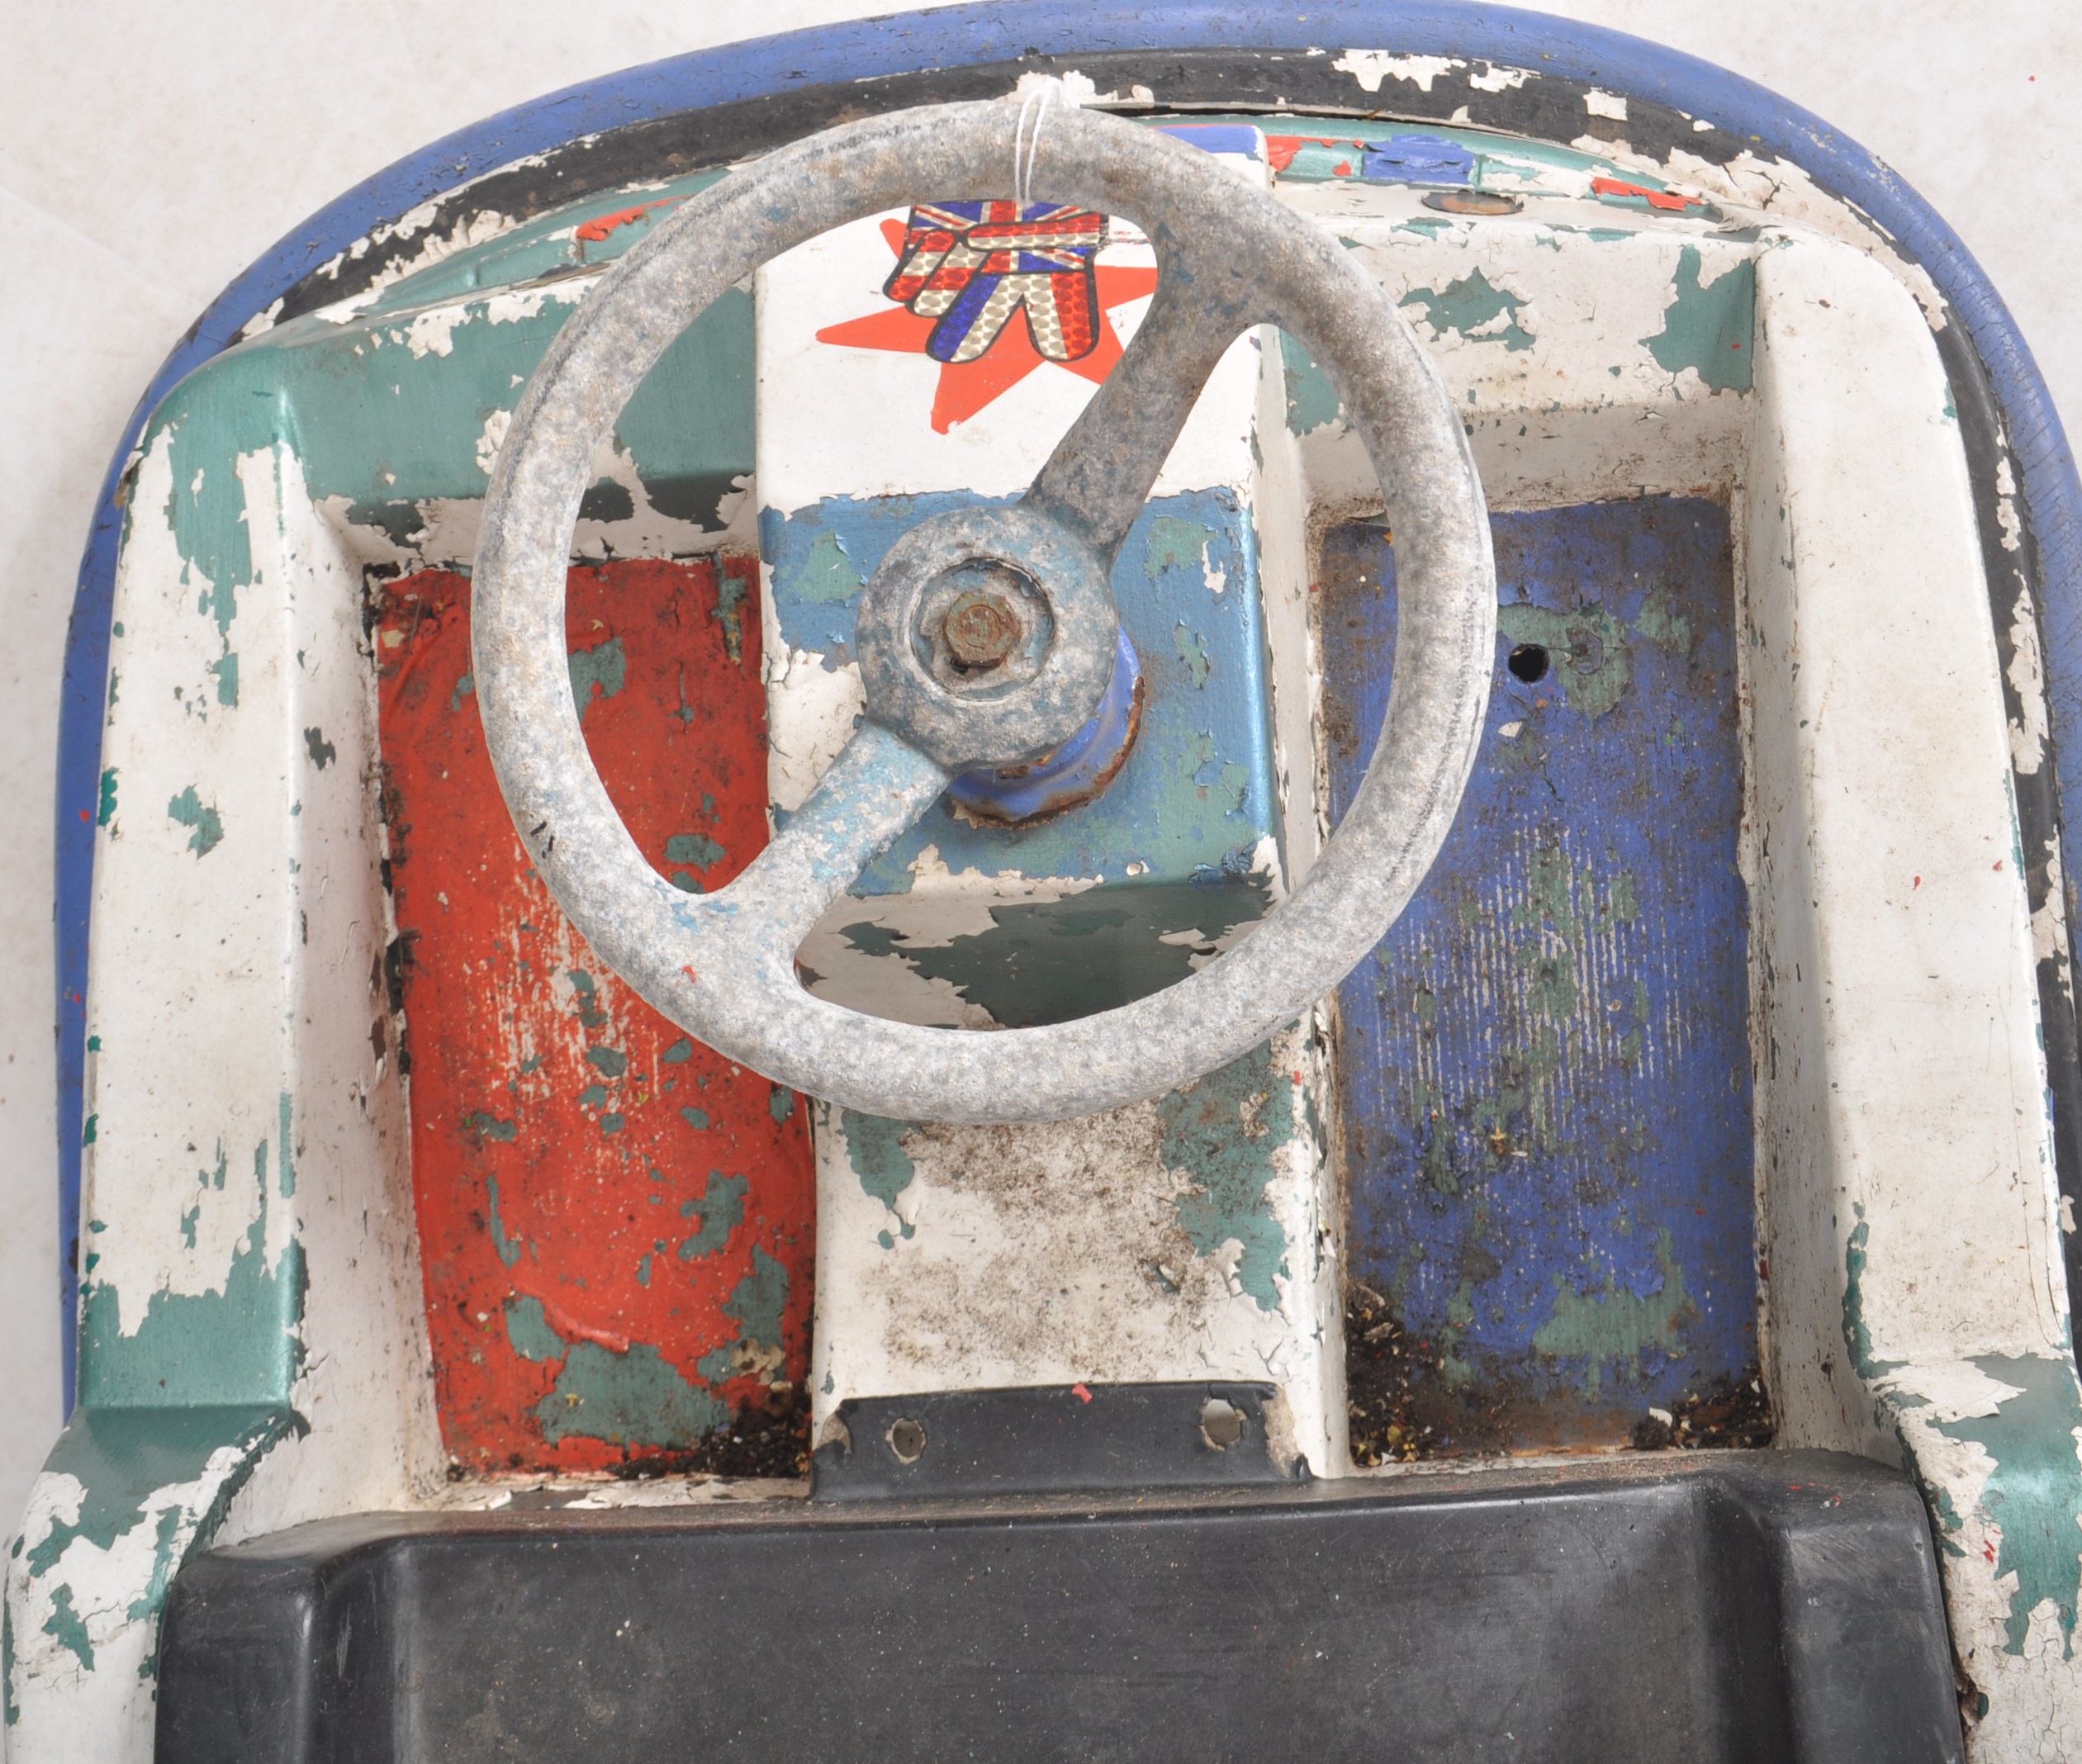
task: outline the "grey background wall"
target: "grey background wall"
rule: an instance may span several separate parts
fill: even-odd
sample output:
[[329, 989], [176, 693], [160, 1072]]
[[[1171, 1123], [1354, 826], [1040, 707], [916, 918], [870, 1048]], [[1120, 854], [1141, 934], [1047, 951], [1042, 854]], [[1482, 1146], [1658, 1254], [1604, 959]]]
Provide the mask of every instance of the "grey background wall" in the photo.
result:
[[[51, 824], [59, 672], [74, 578], [101, 477], [132, 403], [173, 341], [228, 280], [301, 218], [395, 157], [480, 117], [586, 77], [720, 42], [873, 13], [852, 0], [193, 0], [175, 7], [146, 0], [0, 0], [0, 1536], [9, 1536], [61, 1415], [53, 1245], [56, 1230]], [[1741, 73], [1818, 112], [1890, 162], [1950, 220], [2008, 297], [2073, 432], [2082, 424], [2082, 339], [2071, 291], [2082, 271], [2082, 225], [2065, 212], [2065, 176], [2082, 156], [2082, 7], [2043, 0], [1553, 0], [1548, 10], [1658, 40]]]

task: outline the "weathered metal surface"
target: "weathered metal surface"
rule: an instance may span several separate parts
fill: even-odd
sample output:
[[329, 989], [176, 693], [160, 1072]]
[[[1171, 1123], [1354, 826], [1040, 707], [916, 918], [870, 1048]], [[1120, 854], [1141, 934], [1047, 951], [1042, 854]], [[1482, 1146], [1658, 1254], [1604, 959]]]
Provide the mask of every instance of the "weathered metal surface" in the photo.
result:
[[[798, 1098], [689, 1038], [637, 999], [590, 951], [529, 869], [496, 796], [473, 699], [464, 578], [429, 571], [388, 586], [375, 628], [390, 863], [397, 933], [392, 977], [411, 1078], [413, 1168], [437, 1397], [447, 1450], [463, 1470], [600, 1468], [647, 1458], [790, 1472], [801, 1441], [788, 1424], [807, 1363], [813, 1228], [807, 1117]], [[567, 604], [570, 687], [608, 788], [650, 865], [683, 890], [723, 887], [766, 844], [764, 716], [754, 563], [730, 556], [689, 563], [631, 562], [572, 571]]]
[[1216, 1379], [1276, 1384], [1283, 1451], [1331, 1477], [1347, 1468], [1338, 1320], [1343, 1222], [1326, 1152], [1327, 1049], [1311, 1026], [1289, 1031], [1181, 1090], [1104, 1114], [1064, 1122], [983, 1126], [887, 1120], [827, 1103], [818, 1104], [818, 1302], [810, 1386], [817, 1438], [847, 1399], [979, 1388]]
[[1164, 994], [1087, 1020], [979, 1039], [846, 1012], [799, 989], [791, 960], [801, 938], [845, 886], [938, 795], [946, 777], [866, 733], [752, 869], [737, 894], [714, 902], [672, 898], [636, 864], [561, 689], [562, 565], [595, 451], [618, 410], [680, 329], [767, 255], [925, 190], [988, 189], [1003, 173], [1022, 113], [1003, 104], [925, 111], [851, 127], [771, 155], [685, 205], [609, 274], [601, 292], [561, 334], [524, 395], [494, 471], [472, 586], [475, 671], [495, 768], [533, 860], [600, 953], [672, 1019], [775, 1076], [891, 1116], [1003, 1121], [1062, 1118], [1166, 1089], [1241, 1053], [1273, 1027], [1298, 1017], [1359, 958], [1420, 881], [1458, 801], [1487, 688], [1492, 581], [1482, 496], [1459, 424], [1415, 339], [1335, 240], [1162, 136], [1073, 111], [1055, 115], [1040, 164], [1058, 197], [1102, 214], [1119, 208], [1149, 231], [1164, 272], [1136, 339], [1036, 477], [1028, 500], [1110, 560], [1132, 524], [1202, 382], [1237, 332], [1279, 321], [1317, 347], [1370, 446], [1410, 556], [1404, 657], [1378, 753], [1335, 845], [1268, 927]]
[[[2082, 1391], [2076, 1383], [2035, 967], [2039, 958], [2011, 780], [2016, 735], [2006, 717], [1971, 480], [1945, 372], [1921, 316], [1878, 266], [1803, 243], [1768, 254], [1758, 265], [1757, 383], [1765, 414], [1754, 437], [1746, 512], [1745, 684], [1752, 702], [1747, 870], [1757, 918], [1752, 960], [1771, 1378], [1786, 1444], [1824, 1443], [1908, 1464], [1922, 1482], [1937, 1536], [1971, 1750], [1991, 1760], [2075, 1754], [2082, 1745], [2082, 1676], [2074, 1644], [2082, 1591]], [[1874, 633], [1914, 666], [1875, 668]]]
[[[1485, 746], [1458, 822], [1411, 908], [1340, 992], [1340, 1074], [1353, 1277], [1387, 1299], [1404, 1341], [1409, 1399], [1387, 1455], [1627, 1444], [1649, 1411], [1755, 1375], [1758, 1360], [1744, 894], [1736, 868], [1742, 808], [1732, 560], [1725, 510], [1700, 500], [1653, 499], [1495, 517], [1501, 612]], [[1379, 528], [1349, 524], [1325, 536], [1321, 579], [1326, 718], [1333, 807], [1348, 800], [1392, 673], [1397, 598], [1394, 552]]]
[[[1956, 856], [1972, 818], [1923, 813], [1933, 776], [1924, 764], [1941, 760], [1971, 775], [1971, 794], [2001, 796], [2000, 767], [1980, 768], [1985, 756], [1979, 725], [1963, 741], [1933, 742], [1935, 694], [1957, 712], [1988, 665], [2006, 670], [2015, 689], [2011, 749], [2019, 769], [2046, 755], [2042, 685], [2032, 675], [2028, 641], [2014, 640], [1992, 665], [1980, 656], [1962, 595], [1973, 571], [1949, 546], [1971, 518], [1937, 468], [1957, 440], [1947, 429], [1942, 375], [1933, 381], [1918, 352], [1928, 334], [1898, 289], [1905, 285], [1947, 341], [1968, 330], [1991, 356], [2009, 437], [2023, 451], [2013, 477], [1991, 462], [1987, 517], [2028, 567], [2034, 519], [2065, 519], [2068, 491], [2054, 430], [2034, 418], [2035, 379], [1991, 294], [1947, 230], [1892, 178], [1833, 135], [1709, 72], [1666, 60], [1653, 78], [1641, 75], [1654, 51], [1607, 42], [1598, 51], [1600, 75], [1637, 75], [1637, 95], [1586, 88], [1582, 45], [1557, 26], [1556, 60], [1532, 71], [1479, 59], [1484, 44], [1507, 54], [1503, 39], [1425, 40], [1425, 54], [1368, 50], [1307, 59], [1199, 49], [1102, 52], [1076, 61], [1122, 104], [1145, 85], [1160, 102], [1294, 103], [1311, 96], [1338, 109], [1392, 109], [1434, 119], [1425, 132], [1443, 135], [1456, 113], [1593, 146], [1624, 181], [1653, 190], [1658, 178], [1705, 197], [1729, 216], [1710, 257], [1695, 216], [1667, 214], [1642, 198], [1637, 211], [1586, 201], [1583, 226], [1634, 227], [1639, 242], [1556, 230], [1532, 237], [1502, 280], [1487, 252], [1480, 263], [1489, 290], [1463, 288], [1476, 249], [1499, 239], [1474, 229], [1492, 223], [1412, 203], [1408, 218], [1454, 229], [1433, 236], [1405, 230], [1411, 274], [1371, 245], [1355, 255], [1388, 285], [1392, 299], [1428, 289], [1425, 320], [1456, 401], [1473, 389], [1486, 407], [1474, 415], [1483, 470], [1492, 488], [1520, 504], [1667, 489], [1784, 484], [1793, 519], [1758, 496], [1748, 572], [1781, 623], [1758, 620], [1773, 643], [1794, 631], [1805, 645], [1797, 699], [1781, 666], [1759, 748], [1795, 784], [1817, 756], [1827, 764], [1851, 752], [1868, 761], [1897, 819]], [[1865, 838], [1863, 828], [1822, 817], [1814, 871], [1831, 880], [1818, 889], [1795, 865], [1769, 911], [1782, 917], [1790, 949], [1814, 914], [1842, 888], [1847, 913], [1828, 919], [1827, 968], [1794, 956], [1795, 982], [1817, 989], [1782, 1013], [1795, 1031], [1787, 1113], [1764, 1175], [1767, 1211], [1780, 1201], [1802, 1210], [1775, 1226], [1796, 1249], [1809, 1226], [1821, 1253], [1790, 1272], [1773, 1256], [1779, 1288], [1798, 1287], [1774, 1319], [1775, 1377], [1786, 1393], [1786, 1368], [1809, 1381], [1789, 1407], [1786, 1434], [1887, 1452], [1905, 1444], [1950, 1546], [1945, 1557], [1961, 1654], [1974, 1681], [1968, 1712], [1983, 1716], [1973, 1739], [1980, 1756], [2036, 1756], [2044, 1743], [2072, 1746], [2072, 1676], [2063, 1628], [2073, 1553], [2061, 1544], [2075, 1512], [2069, 1466], [2075, 1401], [2058, 1297], [2020, 1322], [2019, 1296], [2042, 1288], [2040, 1260], [2006, 1247], [2058, 1235], [2044, 1183], [2034, 1183], [2028, 1156], [2010, 1156], [1994, 1118], [2011, 1119], [2019, 1144], [2030, 1140], [2043, 1096], [2034, 1091], [2028, 1003], [1990, 981], [2026, 941], [2043, 961], [2059, 958], [2062, 913], [2057, 887], [2028, 899], [2029, 929], [1989, 933], [2008, 903], [1965, 892], [1917, 941], [1887, 927], [1885, 889], [1861, 884], [1847, 862], [1886, 855], [1894, 828]], [[836, 84], [787, 92], [727, 112], [706, 112], [589, 137], [431, 203], [329, 266], [286, 302], [259, 311], [309, 262], [265, 286], [242, 282], [182, 358], [183, 372], [252, 320], [270, 347], [239, 350], [179, 394], [185, 449], [214, 429], [226, 445], [183, 457], [180, 481], [206, 465], [211, 494], [178, 503], [164, 477], [110, 504], [76, 624], [62, 822], [92, 841], [130, 899], [154, 897], [139, 854], [158, 851], [135, 804], [149, 799], [118, 782], [124, 840], [97, 826], [102, 736], [132, 716], [139, 681], [122, 671], [126, 701], [113, 717], [100, 647], [120, 524], [129, 569], [153, 571], [169, 527], [221, 508], [216, 467], [296, 436], [308, 458], [282, 445], [277, 454], [282, 512], [304, 523], [268, 576], [234, 583], [240, 614], [269, 608], [277, 587], [322, 598], [335, 584], [313, 557], [337, 543], [345, 581], [359, 563], [467, 558], [484, 465], [497, 440], [514, 375], [587, 268], [574, 239], [539, 239], [545, 273], [572, 278], [527, 291], [547, 303], [533, 310], [475, 293], [473, 244], [571, 192], [719, 161], [836, 116], [940, 95], [1001, 91], [1018, 70], [956, 65], [976, 53], [973, 42], [949, 53], [950, 72], [861, 83], [856, 59], [837, 69]], [[216, 1444], [230, 1450], [221, 1489], [254, 1472], [231, 1506], [230, 1529], [264, 1529], [311, 1514], [362, 1507], [410, 1452], [410, 1427], [363, 1399], [385, 1379], [409, 1378], [415, 1349], [409, 1326], [373, 1336], [366, 1300], [402, 1269], [416, 1285], [408, 1247], [383, 1217], [385, 1176], [327, 1118], [364, 1109], [378, 1140], [397, 1087], [372, 1059], [358, 1011], [331, 1008], [341, 992], [312, 957], [309, 1003], [289, 1050], [300, 1093], [299, 1135], [314, 1121], [333, 1149], [297, 1154], [295, 1245], [306, 1256], [300, 1340], [310, 1344], [293, 1387], [308, 1436], [256, 1434], [223, 1420]], [[10, 1719], [21, 1710], [10, 1749], [25, 1757], [138, 1755], [149, 1741], [151, 1633], [164, 1565], [188, 1547], [187, 1533], [161, 1535], [166, 1507], [119, 1479], [150, 1478], [153, 1465], [133, 1449], [118, 1469], [78, 1452], [55, 1460], [39, 1487], [36, 1523], [97, 1528], [69, 1539], [65, 1558], [35, 1577], [10, 1564]], [[1724, 280], [1744, 249], [1762, 252], [1755, 293], [1795, 372], [1758, 366], [1754, 410], [1745, 394], [1695, 396], [1686, 372], [1670, 373], [1652, 391], [1636, 355], [1623, 346], [1612, 363], [1583, 358], [1567, 349], [1600, 330], [1643, 341], [1661, 330], [1671, 295], [1685, 291], [1640, 256], [1652, 230], [1702, 256], [1695, 277], [1700, 292]], [[199, 1255], [159, 1216], [163, 1202], [192, 1206], [192, 1167], [162, 1170], [135, 1155], [135, 1144], [110, 1164], [97, 1271], [141, 1303], [199, 1273], [206, 1288], [216, 1279], [208, 1259], [226, 1246], [212, 1235]], [[615, 515], [618, 489], [635, 518], [580, 522], [582, 553], [605, 544], [676, 549], [714, 543], [713, 519], [668, 523], [652, 497], [662, 475], [643, 456], [599, 462], [610, 488], [592, 499], [592, 513]], [[439, 441], [390, 499], [381, 453], [326, 451], [335, 429], [320, 415], [328, 386], [347, 409], [408, 408]], [[223, 1112], [222, 1073], [197, 1074], [196, 1037], [168, 1050], [164, 1078], [138, 1060], [153, 1049], [133, 1040], [123, 1069], [97, 1051], [85, 1064], [102, 1099], [130, 1090]], [[312, 946], [360, 987], [382, 900], [373, 885], [306, 889]], [[186, 914], [178, 946], [110, 956], [97, 919], [97, 974], [154, 984], [163, 960], [208, 989], [224, 980]], [[192, 875], [220, 875], [237, 841], [256, 826], [198, 790], [195, 823], [170, 823]], [[1818, 805], [1840, 817], [1851, 799], [1790, 788], [1761, 798], [1753, 818], [1759, 845], [1796, 860]], [[534, 112], [534, 135], [500, 126], [474, 144], [441, 149], [443, 170], [415, 185], [397, 214], [483, 156], [483, 140], [500, 143], [496, 157], [554, 144], [542, 119], [570, 114], [567, 100]], [[279, 909], [286, 885], [270, 870], [235, 914], [225, 893], [223, 948], [249, 961], [285, 916]], [[1847, 1019], [1823, 993], [1847, 975], [1914, 980], [1926, 953], [1944, 984]], [[654, 223], [647, 205], [666, 191], [620, 192], [557, 225], [602, 224], [585, 253], [612, 248]], [[1414, 192], [1394, 183], [1294, 183], [1287, 192], [1344, 205], [1334, 224], [1356, 239], [1367, 205], [1391, 206]], [[67, 910], [61, 914], [69, 1012], [84, 991], [84, 869], [78, 846], [69, 847]], [[1934, 653], [1967, 658], [1956, 671], [1870, 671], [1866, 658], [1875, 630], [1900, 647], [1928, 638]], [[345, 306], [292, 331], [296, 313], [344, 294], [396, 296], [382, 320], [358, 325]], [[1958, 1110], [1961, 1136], [1872, 1117], [1890, 1098]], [[338, 747], [339, 763], [322, 775], [336, 794], [364, 762], [339, 736], [333, 710], [293, 721], [268, 713], [293, 736], [315, 721]], [[1617, 364], [1617, 396], [1586, 448], [1595, 400], [1572, 396], [1580, 365], [1596, 376]], [[847, 55], [916, 55], [928, 21], [851, 42]], [[513, 349], [481, 386], [456, 382], [453, 404], [422, 401], [443, 384], [443, 369]], [[246, 1338], [263, 1314], [218, 1305], [212, 1322], [238, 1341], [228, 1365], [255, 1363]], [[350, 845], [357, 837], [330, 794], [307, 789], [295, 831], [321, 819]], [[1553, 287], [1563, 299], [1541, 311], [1525, 265], [1577, 255]], [[440, 301], [420, 303], [408, 282], [455, 253], [454, 282]], [[1900, 254], [1866, 217], [1827, 189], [1855, 185], [1868, 213], [1901, 224], [1909, 249]], [[257, 625], [234, 645], [249, 694], [270, 647]], [[344, 247], [337, 220], [298, 231], [293, 253]], [[198, 729], [147, 718], [145, 727], [185, 761]], [[658, 69], [611, 101], [622, 106], [631, 88], [655, 111], [658, 93], [685, 89]], [[1034, 42], [1060, 50], [1091, 21], [1032, 25]], [[218, 807], [226, 840], [206, 857], [187, 843]], [[83, 1662], [57, 1604], [61, 1595], [86, 1626], [94, 1660]], [[2036, 885], [2048, 823], [2027, 822], [2023, 856]], [[2004, 580], [2004, 624], [2031, 635], [2029, 610]], [[1477, 320], [1467, 296], [1510, 296], [1522, 303]], [[1174, 21], [1136, 14], [1136, 42], [1164, 39]], [[1656, 296], [1650, 321], [1636, 328], [1615, 303]], [[2013, 1056], [2001, 1070], [1958, 1057], [1990, 1044]], [[1705, 112], [1695, 119], [1638, 95], [1652, 86]], [[2069, 585], [2061, 550], [2048, 554], [2051, 605]], [[1838, 691], [1823, 693], [1823, 666], [1833, 653], [1848, 658]], [[275, 1205], [263, 1231], [272, 1263], [287, 1205]], [[258, 718], [249, 695], [236, 714], [211, 713], [213, 728]], [[1833, 235], [1876, 264], [1861, 282], [1852, 254], [1819, 236]], [[206, 1532], [220, 1506], [214, 1495], [191, 1503]], [[775, 68], [832, 71], [809, 51]], [[88, 1161], [107, 1156], [111, 1121], [105, 1114]], [[1885, 1399], [1880, 1431], [1868, 1434], [1872, 1390]], [[295, 351], [315, 370], [300, 379], [282, 373]], [[2000, 894], [2005, 874], [1960, 865]], [[275, 513], [245, 514], [250, 531], [266, 534]], [[1529, 219], [1553, 199], [1535, 192], [1522, 197]], [[2052, 652], [2053, 689], [2062, 690], [2063, 650]], [[1568, 377], [1521, 372], [1544, 358]], [[1373, 125], [1326, 124], [1326, 132], [1364, 134]], [[455, 363], [439, 351], [457, 320]], [[76, 1114], [68, 1116], [68, 1157], [77, 1155]], [[171, 1490], [189, 1473], [178, 1466], [158, 1480]], [[384, 524], [358, 524], [350, 505], [382, 516]], [[1629, 430], [1640, 443], [1632, 452], [1609, 443]], [[1335, 500], [1342, 486], [1326, 478], [1315, 487]], [[86, 1032], [69, 1014], [68, 1047]], [[1534, 339], [1531, 350], [1513, 350], [1516, 333]], [[168, 1290], [169, 1298], [230, 1296]], [[343, 482], [335, 469], [344, 459], [356, 479]], [[1935, 1262], [1920, 1254], [1926, 1243], [1943, 1251]]]
[[[1017, 765], [1039, 757], [1078, 734], [1091, 719], [1116, 671], [1118, 625], [1106, 562], [1074, 531], [1032, 507], [953, 509], [912, 526], [891, 545], [861, 593], [854, 635], [869, 716], [954, 773], [989, 766]], [[972, 612], [993, 609], [1007, 632], [986, 670], [965, 664], [952, 645], [955, 614], [966, 605]], [[1010, 579], [1003, 596], [986, 596], [977, 590], [987, 573]]]

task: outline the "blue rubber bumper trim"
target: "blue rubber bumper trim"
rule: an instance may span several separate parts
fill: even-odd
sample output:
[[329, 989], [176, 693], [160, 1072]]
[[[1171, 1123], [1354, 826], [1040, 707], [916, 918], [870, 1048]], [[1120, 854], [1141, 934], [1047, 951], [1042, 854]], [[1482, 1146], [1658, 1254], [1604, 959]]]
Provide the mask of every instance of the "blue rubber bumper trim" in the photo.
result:
[[[2024, 509], [2037, 545], [2056, 766], [2062, 779], [2082, 780], [2082, 483], [2048, 391], [2002, 300], [1954, 231], [1885, 164], [1813, 114], [1710, 64], [1617, 32], [1510, 7], [1430, 0], [1319, 0], [1301, 16], [1288, 7], [1188, 0], [1139, 5], [1024, 0], [1019, 4], [968, 4], [817, 28], [670, 58], [549, 95], [453, 134], [378, 172], [294, 229], [220, 294], [159, 369], [139, 402], [111, 460], [84, 556], [69, 628], [60, 713], [56, 827], [60, 1260], [68, 1411], [73, 1382], [88, 919], [112, 587], [121, 522], [116, 486], [146, 419], [173, 385], [234, 342], [241, 329], [308, 274], [383, 224], [498, 167], [583, 137], [688, 110], [882, 77], [1040, 56], [1127, 51], [1356, 47], [1482, 59], [1602, 87], [1706, 120], [1763, 154], [1797, 164], [1827, 191], [1859, 206], [1929, 273], [1975, 343], [1989, 372], [2021, 473]], [[2063, 800], [2065, 873], [2082, 874], [2075, 851]]]

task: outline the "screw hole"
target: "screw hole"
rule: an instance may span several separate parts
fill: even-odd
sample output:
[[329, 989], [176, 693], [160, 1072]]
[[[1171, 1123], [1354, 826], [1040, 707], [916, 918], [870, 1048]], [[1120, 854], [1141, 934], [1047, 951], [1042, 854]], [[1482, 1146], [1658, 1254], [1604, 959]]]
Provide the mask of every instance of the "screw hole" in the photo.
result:
[[1549, 671], [1551, 660], [1548, 650], [1544, 646], [1537, 644], [1520, 644], [1511, 649], [1506, 663], [1511, 674], [1520, 680], [1528, 684], [1535, 684], [1544, 679]]
[[1225, 1451], [1237, 1443], [1242, 1436], [1245, 1418], [1243, 1413], [1228, 1402], [1218, 1398], [1210, 1398], [1202, 1406], [1199, 1417], [1202, 1434], [1207, 1443], [1215, 1449]]
[[922, 1425], [910, 1418], [899, 1418], [888, 1429], [887, 1439], [892, 1452], [899, 1461], [906, 1464], [915, 1463], [922, 1456], [927, 1444], [927, 1435]]

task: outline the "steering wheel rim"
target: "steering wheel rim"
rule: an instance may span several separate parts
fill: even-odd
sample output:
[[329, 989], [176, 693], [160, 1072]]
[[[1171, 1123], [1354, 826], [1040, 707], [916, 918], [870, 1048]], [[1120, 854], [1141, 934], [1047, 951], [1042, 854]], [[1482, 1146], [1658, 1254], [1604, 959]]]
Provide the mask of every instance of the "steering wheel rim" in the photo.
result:
[[[894, 1118], [1012, 1123], [1084, 1116], [1186, 1084], [1305, 1014], [1372, 950], [1420, 884], [1452, 823], [1479, 743], [1493, 664], [1496, 601], [1487, 509], [1463, 428], [1440, 380], [1398, 311], [1330, 235], [1180, 141], [1099, 113], [1059, 109], [1029, 140], [1018, 105], [999, 101], [918, 108], [841, 127], [776, 150], [688, 200], [610, 271], [564, 325], [521, 397], [491, 477], [472, 581], [472, 647], [477, 700], [498, 784], [538, 873], [600, 959], [685, 1031], [770, 1078], [843, 1105]], [[1238, 334], [1268, 322], [1296, 334], [1327, 372], [1373, 459], [1398, 553], [1398, 652], [1380, 737], [1349, 810], [1306, 879], [1238, 945], [1180, 982], [1135, 1003], [1064, 1024], [990, 1032], [920, 1027], [863, 1015], [810, 994], [795, 978], [794, 952], [829, 904], [936, 799], [969, 755], [912, 727], [890, 690], [775, 840], [726, 889], [689, 895], [656, 873], [615, 812], [587, 752], [568, 683], [563, 596], [573, 534], [596, 448], [663, 351], [714, 301], [766, 258], [828, 230], [928, 195], [989, 194], [1009, 183], [1016, 151], [1038, 159], [1050, 198], [1134, 220], [1156, 249], [1160, 285], [1139, 332], [1015, 511], [1061, 540], [1055, 559], [1088, 552], [1104, 576], [1212, 366]], [[1103, 686], [1069, 665], [1046, 715], [1025, 729], [1037, 752], [1088, 718]], [[1114, 645], [1110, 595], [1055, 639], [1071, 657]], [[879, 586], [863, 595], [862, 635]]]

